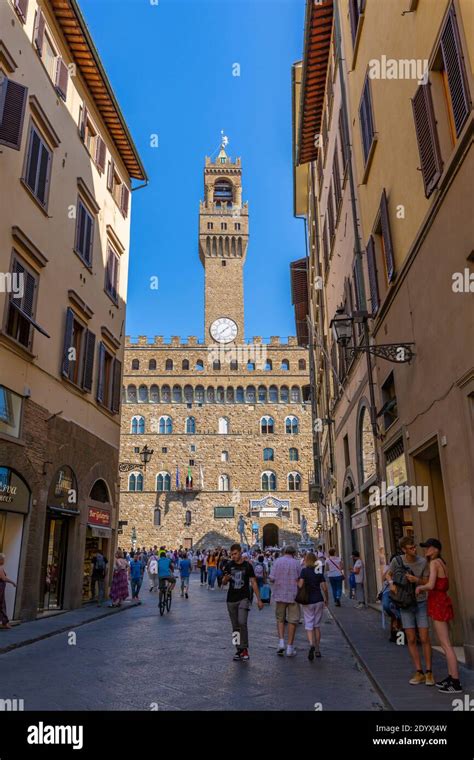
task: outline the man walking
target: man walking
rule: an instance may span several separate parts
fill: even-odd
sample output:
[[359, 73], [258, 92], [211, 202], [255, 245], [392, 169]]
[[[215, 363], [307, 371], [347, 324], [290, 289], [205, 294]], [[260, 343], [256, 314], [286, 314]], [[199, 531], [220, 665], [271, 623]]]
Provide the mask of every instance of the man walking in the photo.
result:
[[188, 594], [189, 590], [189, 582], [191, 570], [191, 561], [185, 551], [184, 551], [181, 558], [179, 559], [178, 566], [180, 575], [181, 587], [181, 597], [185, 596], [186, 599], [190, 598]]
[[105, 581], [107, 566], [107, 560], [98, 549], [92, 559], [91, 590], [91, 598], [93, 601], [96, 597], [96, 584], [98, 588], [98, 601], [97, 606], [99, 607], [103, 604], [105, 597]]
[[[426, 592], [415, 593], [416, 586], [425, 584], [429, 577], [429, 570], [427, 560], [416, 553], [416, 546], [412, 537], [404, 536], [399, 540], [399, 546], [403, 553], [401, 557], [397, 556], [393, 558], [386, 575], [390, 583], [390, 592], [396, 597], [398, 588], [406, 583], [413, 584], [413, 602], [409, 607], [400, 608], [401, 623], [406, 635], [409, 652], [416, 670], [409, 683], [413, 685], [425, 684], [431, 686], [435, 684], [432, 672], [432, 652], [429, 634], [429, 627], [427, 611], [427, 596]], [[423, 671], [420, 654], [417, 646], [416, 633], [417, 627], [425, 661], [426, 675]]]
[[136, 553], [130, 563], [130, 577], [132, 596], [132, 600], [136, 600], [141, 604], [139, 597], [139, 592], [142, 584], [143, 572], [143, 566], [142, 561], [140, 555]]
[[251, 586], [256, 597], [259, 610], [263, 609], [264, 605], [260, 598], [259, 590], [252, 564], [243, 558], [241, 544], [235, 543], [230, 548], [230, 560], [226, 566], [222, 582], [223, 586], [229, 584], [227, 596], [227, 606], [232, 626], [233, 642], [236, 647], [236, 652], [233, 658], [236, 661], [248, 661], [249, 657], [248, 646], [249, 648], [247, 619], [251, 606]]
[[150, 592], [154, 591], [155, 592], [157, 591], [158, 583], [158, 560], [154, 550], [152, 550], [147, 566], [147, 571], [150, 583]]
[[301, 569], [300, 563], [295, 558], [296, 551], [294, 547], [287, 545], [283, 556], [278, 558], [273, 565], [269, 579], [274, 585], [274, 597], [276, 604], [276, 613], [277, 629], [279, 640], [277, 654], [282, 657], [285, 653], [285, 619], [288, 623], [288, 639], [286, 653], [288, 657], [296, 656], [296, 650], [294, 646], [294, 642], [296, 631], [300, 618], [300, 605], [295, 601]]
[[365, 567], [363, 562], [360, 558], [360, 553], [357, 551], [353, 551], [352, 555], [353, 563], [353, 567], [351, 571], [355, 574], [355, 591], [356, 609], [361, 609], [365, 607], [365, 592], [364, 588], [365, 576]]

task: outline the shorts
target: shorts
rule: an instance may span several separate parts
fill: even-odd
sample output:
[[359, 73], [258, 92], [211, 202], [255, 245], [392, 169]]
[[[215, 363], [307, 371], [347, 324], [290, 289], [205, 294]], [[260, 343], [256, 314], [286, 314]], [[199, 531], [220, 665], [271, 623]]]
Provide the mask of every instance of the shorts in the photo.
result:
[[304, 620], [305, 626], [305, 630], [312, 630], [315, 628], [320, 628], [322, 618], [324, 609], [324, 602], [312, 603], [314, 604], [303, 605]]
[[401, 621], [403, 629], [411, 628], [414, 629], [415, 627], [422, 628], [428, 628], [429, 626], [427, 610], [427, 600], [417, 602], [417, 604], [405, 609], [400, 609]]
[[164, 586], [164, 581], [167, 580], [171, 583], [174, 584], [176, 583], [176, 578], [172, 575], [167, 576], [159, 577], [159, 584], [160, 588]]
[[276, 612], [276, 618], [277, 622], [284, 623], [287, 615], [287, 622], [291, 624], [298, 624], [300, 619], [300, 608], [298, 602], [292, 602], [290, 603], [277, 601], [275, 610]]

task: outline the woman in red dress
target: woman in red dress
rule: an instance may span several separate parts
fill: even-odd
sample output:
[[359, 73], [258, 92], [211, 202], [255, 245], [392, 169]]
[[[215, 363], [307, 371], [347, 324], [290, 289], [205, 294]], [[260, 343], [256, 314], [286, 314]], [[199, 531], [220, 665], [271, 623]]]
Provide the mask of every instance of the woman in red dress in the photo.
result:
[[416, 587], [417, 594], [423, 591], [428, 591], [428, 600], [427, 607], [428, 615], [433, 621], [433, 625], [440, 644], [445, 654], [448, 666], [448, 677], [435, 684], [441, 692], [448, 693], [462, 692], [462, 688], [459, 679], [459, 674], [457, 658], [449, 637], [449, 621], [455, 617], [451, 598], [447, 593], [449, 586], [447, 567], [441, 556], [442, 545], [438, 539], [432, 538], [419, 545], [425, 549], [425, 556], [428, 560], [430, 572], [428, 583]]

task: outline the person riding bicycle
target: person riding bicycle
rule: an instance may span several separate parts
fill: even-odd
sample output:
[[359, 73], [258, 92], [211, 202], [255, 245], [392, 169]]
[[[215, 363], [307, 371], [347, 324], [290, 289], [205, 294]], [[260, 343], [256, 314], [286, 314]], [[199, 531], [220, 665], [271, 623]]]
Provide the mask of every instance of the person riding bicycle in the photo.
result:
[[173, 590], [176, 583], [176, 580], [173, 573], [174, 571], [174, 564], [172, 560], [166, 556], [166, 551], [160, 551], [160, 557], [158, 563], [158, 570], [159, 584], [161, 589], [165, 585], [163, 581], [168, 580], [171, 584], [171, 590]]

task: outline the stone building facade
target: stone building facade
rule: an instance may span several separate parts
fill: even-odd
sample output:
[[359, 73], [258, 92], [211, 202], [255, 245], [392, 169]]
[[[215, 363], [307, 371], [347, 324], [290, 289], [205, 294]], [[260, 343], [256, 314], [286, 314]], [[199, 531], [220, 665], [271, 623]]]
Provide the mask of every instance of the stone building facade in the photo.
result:
[[[149, 343], [146, 337], [126, 341], [122, 413], [120, 518], [123, 525], [121, 543], [128, 548], [136, 538], [137, 545], [202, 546], [228, 545], [239, 538], [237, 526], [240, 515], [244, 515], [248, 544], [278, 545], [300, 542], [305, 519], [310, 537], [315, 541], [316, 511], [308, 500], [308, 478], [312, 455], [312, 430], [307, 351], [293, 336], [284, 341], [275, 336], [265, 343], [259, 336], [245, 343], [244, 328], [243, 272], [248, 242], [248, 206], [242, 203], [241, 160], [230, 161], [223, 148], [214, 162], [207, 158], [204, 171], [205, 198], [200, 205], [199, 236], [201, 262], [205, 270], [205, 340], [173, 338], [167, 343], [159, 336]], [[145, 445], [154, 451], [146, 468], [135, 468]]]

